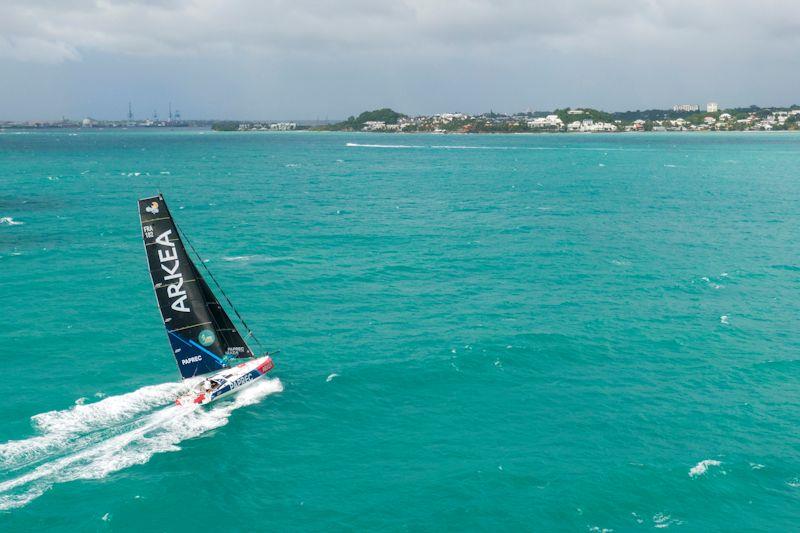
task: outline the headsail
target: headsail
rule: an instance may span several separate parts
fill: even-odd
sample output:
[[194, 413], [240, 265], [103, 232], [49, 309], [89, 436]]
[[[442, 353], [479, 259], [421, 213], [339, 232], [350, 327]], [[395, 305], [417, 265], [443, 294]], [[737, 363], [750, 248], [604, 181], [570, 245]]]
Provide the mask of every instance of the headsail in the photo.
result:
[[216, 371], [224, 367], [227, 357], [253, 357], [253, 352], [246, 343], [188, 255], [163, 197], [159, 196], [139, 200], [139, 210], [143, 236], [150, 272], [159, 306], [180, 373], [185, 378]]

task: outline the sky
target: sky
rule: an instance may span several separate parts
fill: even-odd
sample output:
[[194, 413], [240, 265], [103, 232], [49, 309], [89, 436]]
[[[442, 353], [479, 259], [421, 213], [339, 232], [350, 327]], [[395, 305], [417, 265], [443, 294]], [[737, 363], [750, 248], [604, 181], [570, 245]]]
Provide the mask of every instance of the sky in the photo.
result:
[[666, 108], [678, 103], [719, 102], [722, 107], [800, 104], [800, 0], [779, 0], [269, 0], [0, 0], [0, 120], [79, 118], [113, 119], [126, 117], [129, 100], [137, 117], [166, 116], [169, 102], [188, 119], [341, 119], [368, 109], [390, 107], [410, 115], [443, 112], [510, 112], [586, 106], [610, 110]]

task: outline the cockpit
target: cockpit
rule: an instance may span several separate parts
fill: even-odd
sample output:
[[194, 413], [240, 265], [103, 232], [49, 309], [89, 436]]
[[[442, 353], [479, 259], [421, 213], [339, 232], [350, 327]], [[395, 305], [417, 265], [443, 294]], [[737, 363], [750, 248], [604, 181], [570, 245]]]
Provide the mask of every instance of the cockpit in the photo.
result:
[[216, 378], [218, 379], [207, 379], [202, 381], [197, 387], [197, 392], [209, 394], [212, 393], [221, 387], [225, 383], [224, 379]]

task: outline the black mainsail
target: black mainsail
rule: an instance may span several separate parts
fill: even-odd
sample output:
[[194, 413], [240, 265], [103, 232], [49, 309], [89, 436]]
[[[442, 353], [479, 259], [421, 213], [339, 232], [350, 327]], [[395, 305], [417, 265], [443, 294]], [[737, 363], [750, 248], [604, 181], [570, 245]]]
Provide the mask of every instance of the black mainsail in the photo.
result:
[[139, 212], [142, 225], [142, 231], [150, 272], [159, 306], [178, 367], [183, 378], [201, 375], [224, 368], [230, 358], [254, 357], [253, 353], [190, 258], [162, 196], [157, 196], [139, 200]]

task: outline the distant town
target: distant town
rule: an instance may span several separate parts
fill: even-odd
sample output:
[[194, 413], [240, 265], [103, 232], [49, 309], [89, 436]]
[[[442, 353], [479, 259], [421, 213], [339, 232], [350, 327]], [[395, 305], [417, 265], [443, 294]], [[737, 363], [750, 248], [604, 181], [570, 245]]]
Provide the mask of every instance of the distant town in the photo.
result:
[[723, 109], [714, 101], [702, 106], [695, 104], [676, 104], [670, 109], [662, 109], [610, 112], [584, 107], [557, 109], [550, 111], [529, 111], [511, 114], [491, 112], [474, 115], [463, 113], [446, 113], [411, 116], [386, 108], [368, 111], [339, 122], [325, 121], [243, 121], [221, 120], [182, 120], [179, 110], [173, 112], [171, 104], [166, 118], [159, 118], [157, 111], [146, 119], [135, 119], [129, 103], [127, 118], [118, 120], [98, 120], [88, 117], [78, 120], [64, 118], [58, 121], [0, 121], [0, 129], [29, 128], [175, 128], [190, 127], [209, 128], [216, 131], [292, 131], [296, 130], [405, 133], [506, 133], [571, 132], [598, 133], [668, 131], [779, 131], [800, 130], [800, 105], [785, 107], [763, 107], [755, 106]]

